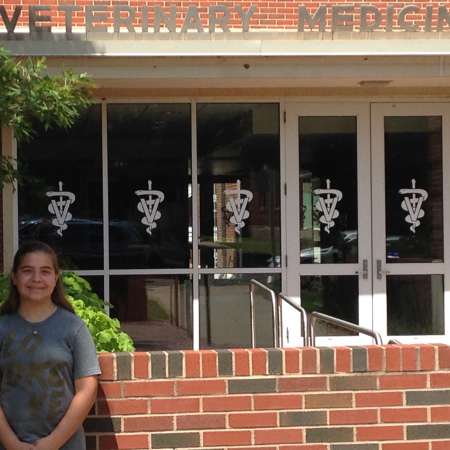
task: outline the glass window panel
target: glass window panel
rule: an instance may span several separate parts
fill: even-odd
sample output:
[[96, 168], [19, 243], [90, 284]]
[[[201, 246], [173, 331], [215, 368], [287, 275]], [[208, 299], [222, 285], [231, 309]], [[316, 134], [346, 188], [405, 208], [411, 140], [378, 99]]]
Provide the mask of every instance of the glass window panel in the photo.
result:
[[422, 262], [443, 262], [443, 236], [442, 168], [442, 128], [441, 117], [385, 117], [385, 170], [386, 188], [385, 192], [386, 202], [386, 258], [388, 263]]
[[398, 276], [387, 276], [387, 311], [388, 335], [423, 335], [444, 334], [444, 280], [442, 275], [400, 275]]
[[103, 269], [102, 174], [101, 151], [101, 112], [99, 104], [84, 112], [71, 129], [52, 129], [47, 131], [35, 126], [36, 135], [31, 141], [21, 143], [18, 149], [18, 159], [24, 174], [24, 181], [19, 185], [18, 198], [19, 220], [19, 242], [36, 238], [51, 245], [58, 252], [62, 268], [67, 269]]
[[190, 210], [191, 206], [191, 139], [190, 104], [113, 104], [108, 106], [109, 195], [110, 226], [109, 230], [110, 254], [110, 267], [115, 269], [122, 268], [188, 268], [191, 264]]
[[300, 197], [300, 263], [354, 263], [358, 261], [358, 214], [357, 201], [358, 197], [357, 174], [357, 117], [311, 117], [299, 117], [299, 155], [300, 177], [299, 181]]
[[[212, 274], [201, 276], [200, 285], [200, 347], [230, 348], [237, 347], [246, 348], [251, 347], [251, 330], [249, 284], [251, 279], [256, 279], [279, 293], [281, 286], [281, 277], [277, 274], [258, 275], [246, 274]], [[257, 347], [273, 347], [273, 318], [270, 297], [259, 289], [255, 294], [255, 343]]]
[[[358, 314], [358, 287], [359, 281], [357, 276], [301, 276], [301, 303], [308, 313], [315, 311], [322, 313], [357, 324], [359, 323]], [[318, 322], [316, 326], [316, 336], [326, 336], [351, 335], [352, 333], [341, 328], [326, 324], [323, 322]]]
[[81, 275], [82, 278], [88, 281], [91, 287], [92, 291], [98, 295], [103, 301], [104, 297], [104, 277], [102, 276], [91, 276]]
[[129, 276], [114, 276], [110, 277], [111, 302], [113, 306], [110, 313], [112, 317], [118, 318], [121, 322], [122, 327], [133, 339], [137, 350], [159, 350], [188, 349], [192, 348], [192, 282], [188, 275], [131, 275]]
[[198, 134], [198, 176], [200, 192], [199, 207], [200, 233], [200, 255], [201, 267], [228, 268], [253, 267], [280, 267], [280, 179], [279, 106], [275, 104], [199, 104], [197, 108]]

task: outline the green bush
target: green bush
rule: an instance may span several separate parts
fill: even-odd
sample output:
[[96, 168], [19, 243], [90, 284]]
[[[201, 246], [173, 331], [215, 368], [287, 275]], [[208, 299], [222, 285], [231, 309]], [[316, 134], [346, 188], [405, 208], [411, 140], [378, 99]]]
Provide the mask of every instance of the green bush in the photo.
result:
[[[86, 324], [94, 340], [98, 352], [109, 352], [134, 351], [133, 341], [127, 334], [120, 330], [120, 322], [116, 319], [109, 317], [104, 311], [105, 302], [93, 292], [88, 281], [73, 273], [65, 273], [62, 278], [67, 298], [71, 303], [74, 308], [76, 313]], [[9, 280], [7, 276], [2, 275], [0, 278], [0, 304], [6, 299], [9, 289]]]

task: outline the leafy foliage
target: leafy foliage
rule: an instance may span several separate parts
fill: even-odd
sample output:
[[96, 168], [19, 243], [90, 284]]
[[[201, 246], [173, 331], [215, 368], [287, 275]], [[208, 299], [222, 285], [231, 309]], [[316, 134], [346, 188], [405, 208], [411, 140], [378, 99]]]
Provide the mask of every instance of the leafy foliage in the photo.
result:
[[[16, 59], [11, 57], [6, 50], [0, 47], [0, 124], [13, 128], [17, 141], [24, 140], [33, 137], [33, 126], [37, 121], [46, 129], [53, 127], [67, 128], [73, 125], [80, 113], [91, 104], [91, 94], [92, 84], [86, 74], [76, 74], [69, 70], [63, 71], [61, 75], [55, 76], [48, 75], [45, 58], [33, 58]], [[18, 173], [12, 160], [2, 156], [0, 160], [0, 187], [17, 179]]]
[[[109, 317], [104, 311], [105, 302], [93, 292], [88, 281], [77, 275], [69, 272], [64, 274], [62, 278], [65, 289], [66, 295], [74, 308], [76, 313], [86, 324], [92, 336], [98, 352], [108, 351], [109, 352], [134, 351], [133, 341], [127, 334], [120, 330], [120, 323], [117, 319]], [[0, 304], [6, 299], [9, 289], [9, 279], [5, 276], [0, 276]]]

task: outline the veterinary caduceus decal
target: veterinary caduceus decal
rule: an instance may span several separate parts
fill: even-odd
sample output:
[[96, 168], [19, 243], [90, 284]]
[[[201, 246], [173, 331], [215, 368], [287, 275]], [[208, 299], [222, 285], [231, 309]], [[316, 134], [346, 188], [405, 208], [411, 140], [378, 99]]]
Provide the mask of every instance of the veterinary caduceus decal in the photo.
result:
[[337, 208], [336, 209], [337, 204], [343, 197], [342, 191], [335, 189], [330, 188], [331, 184], [330, 180], [326, 178], [326, 189], [319, 188], [314, 190], [314, 194], [318, 196], [318, 200], [315, 205], [315, 209], [322, 213], [319, 219], [320, 222], [325, 225], [325, 231], [329, 234], [331, 228], [335, 226], [335, 221], [333, 220], [339, 218], [339, 212]]
[[399, 193], [404, 196], [401, 206], [403, 210], [408, 212], [408, 214], [405, 218], [406, 222], [411, 224], [410, 229], [414, 234], [417, 227], [419, 227], [421, 223], [419, 219], [424, 217], [425, 213], [422, 208], [423, 203], [428, 199], [428, 193], [424, 189], [420, 189], [416, 188], [416, 180], [412, 178], [411, 183], [411, 188], [400, 189]]
[[224, 194], [229, 198], [226, 204], [226, 210], [232, 213], [232, 215], [229, 222], [235, 225], [235, 232], [239, 235], [241, 234], [241, 230], [244, 228], [245, 224], [244, 220], [249, 218], [250, 214], [247, 210], [248, 203], [252, 201], [253, 197], [253, 193], [251, 191], [239, 188], [241, 184], [240, 180], [237, 180], [237, 189], [224, 190]]
[[67, 191], [63, 191], [63, 181], [58, 181], [59, 191], [50, 191], [46, 193], [46, 196], [50, 198], [50, 203], [48, 206], [48, 211], [55, 216], [52, 220], [52, 224], [57, 228], [57, 234], [62, 237], [63, 235], [63, 231], [68, 228], [67, 222], [72, 219], [72, 215], [69, 211], [70, 205], [74, 203], [76, 198], [74, 193]]
[[148, 180], [148, 190], [138, 190], [134, 192], [139, 198], [139, 202], [137, 206], [138, 211], [144, 214], [144, 216], [141, 220], [142, 223], [147, 226], [146, 231], [149, 235], [152, 235], [152, 230], [157, 227], [156, 221], [161, 218], [161, 213], [158, 209], [160, 205], [164, 200], [165, 197], [163, 192], [156, 190], [152, 190], [152, 181]]

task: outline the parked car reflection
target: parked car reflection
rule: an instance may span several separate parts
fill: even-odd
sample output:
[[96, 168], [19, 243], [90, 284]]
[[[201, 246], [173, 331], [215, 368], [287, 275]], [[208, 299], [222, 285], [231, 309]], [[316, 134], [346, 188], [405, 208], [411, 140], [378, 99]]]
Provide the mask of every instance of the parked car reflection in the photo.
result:
[[[53, 226], [49, 218], [33, 218], [27, 219], [21, 218], [19, 225], [19, 236], [21, 241], [36, 239], [46, 242], [58, 251], [64, 269], [103, 269], [103, 222], [98, 220], [74, 218], [68, 223], [68, 227], [61, 236], [57, 234], [57, 228]], [[118, 260], [123, 267], [131, 267], [147, 265], [159, 258], [159, 255], [155, 255], [155, 251], [159, 253], [141, 230], [140, 224], [129, 221], [111, 221], [109, 229], [110, 246], [109, 251], [110, 263]]]

